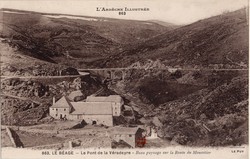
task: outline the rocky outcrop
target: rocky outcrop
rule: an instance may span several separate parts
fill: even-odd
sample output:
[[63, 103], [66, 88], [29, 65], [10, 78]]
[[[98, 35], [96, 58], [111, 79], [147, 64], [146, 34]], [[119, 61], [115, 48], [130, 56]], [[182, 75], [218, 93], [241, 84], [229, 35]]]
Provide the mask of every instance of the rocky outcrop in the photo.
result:
[[162, 127], [163, 125], [161, 121], [160, 121], [158, 117], [153, 117], [152, 122], [156, 127]]
[[69, 94], [68, 97], [71, 101], [75, 101], [76, 102], [84, 99], [85, 97], [81, 91], [79, 90], [75, 91], [74, 91]]
[[61, 74], [62, 76], [69, 75], [79, 75], [79, 71], [78, 73], [77, 69], [70, 67], [67, 68], [62, 70], [61, 69]]

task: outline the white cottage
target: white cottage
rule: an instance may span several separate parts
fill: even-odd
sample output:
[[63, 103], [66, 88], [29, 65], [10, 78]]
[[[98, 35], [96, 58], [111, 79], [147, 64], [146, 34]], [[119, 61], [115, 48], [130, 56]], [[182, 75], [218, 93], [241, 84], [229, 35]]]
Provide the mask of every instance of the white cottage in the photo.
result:
[[50, 114], [53, 118], [58, 119], [80, 120], [85, 120], [86, 123], [91, 124], [101, 124], [109, 126], [113, 126], [113, 116], [120, 116], [121, 114], [121, 109], [124, 103], [122, 98], [118, 95], [111, 95], [107, 97], [97, 97], [91, 96], [87, 97], [86, 102], [70, 102], [68, 98], [64, 96], [56, 102], [53, 102], [53, 104], [50, 108]]

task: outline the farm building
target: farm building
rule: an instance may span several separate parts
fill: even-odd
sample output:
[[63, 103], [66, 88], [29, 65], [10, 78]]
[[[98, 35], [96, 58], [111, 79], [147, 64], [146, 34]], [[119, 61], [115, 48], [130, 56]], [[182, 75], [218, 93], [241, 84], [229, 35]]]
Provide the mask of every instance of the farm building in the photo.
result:
[[122, 98], [120, 97], [122, 96], [116, 95], [111, 95], [107, 97], [100, 96], [102, 97], [90, 96], [89, 95], [86, 99], [86, 102], [100, 102], [111, 103], [113, 110], [112, 108], [113, 112], [113, 116], [119, 116], [121, 115], [121, 111], [122, 107], [124, 104], [124, 102]]
[[79, 120], [85, 120], [86, 123], [91, 124], [101, 124], [109, 126], [113, 126], [113, 116], [120, 116], [121, 114], [121, 108], [123, 104], [124, 103], [122, 98], [118, 95], [110, 95], [112, 96], [104, 97], [97, 97], [91, 96], [87, 97], [86, 102], [71, 102], [68, 98], [64, 96], [56, 102], [53, 99], [53, 104], [50, 108], [50, 116], [51, 116], [56, 119], [60, 119]]
[[111, 132], [111, 139], [115, 141], [115, 142], [119, 142], [122, 141], [126, 143], [132, 147], [132, 148], [144, 146], [144, 144], [146, 144], [145, 136], [144, 132], [145, 132], [144, 130], [138, 127], [113, 127], [112, 131]]

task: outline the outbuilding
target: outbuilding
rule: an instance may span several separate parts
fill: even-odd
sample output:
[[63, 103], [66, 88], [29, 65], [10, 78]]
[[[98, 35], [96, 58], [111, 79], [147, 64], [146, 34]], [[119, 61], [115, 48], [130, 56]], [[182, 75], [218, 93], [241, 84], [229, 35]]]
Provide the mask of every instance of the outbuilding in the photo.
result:
[[144, 132], [146, 131], [138, 127], [120, 127], [116, 126], [118, 127], [113, 127], [110, 133], [111, 135], [111, 139], [115, 141], [115, 142], [119, 142], [122, 141], [126, 143], [132, 147], [133, 148], [137, 147], [141, 147], [145, 145], [146, 143], [145, 135]]

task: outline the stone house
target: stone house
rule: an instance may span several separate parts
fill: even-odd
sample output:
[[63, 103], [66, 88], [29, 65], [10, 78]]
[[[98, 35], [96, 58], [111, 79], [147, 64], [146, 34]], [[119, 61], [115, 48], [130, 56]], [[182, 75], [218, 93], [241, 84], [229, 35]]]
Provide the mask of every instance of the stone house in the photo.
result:
[[50, 108], [50, 116], [51, 116], [56, 119], [81, 120], [84, 120], [86, 123], [91, 124], [101, 124], [109, 126], [113, 126], [113, 117], [116, 116], [120, 116], [121, 114], [121, 108], [124, 102], [123, 102], [122, 98], [118, 95], [110, 95], [112, 96], [104, 97], [87, 97], [86, 102], [71, 102], [68, 98], [64, 96], [56, 102], [53, 99], [53, 104]]
[[69, 118], [69, 119], [74, 120], [84, 120], [86, 123], [94, 125], [95, 124], [99, 125], [101, 124], [109, 126], [113, 126], [113, 120], [112, 107], [111, 103], [105, 102], [73, 102], [71, 103], [73, 106], [73, 111], [70, 113]]
[[55, 98], [53, 98], [53, 105], [50, 107], [49, 112], [50, 116], [51, 116], [56, 119], [68, 118], [70, 113], [71, 112], [73, 107], [72, 106], [69, 100], [69, 99], [64, 96], [63, 97], [56, 102], [55, 103]]
[[[144, 130], [138, 127], [113, 127], [110, 134], [111, 134], [111, 139], [117, 142], [123, 141], [125, 142], [133, 148], [138, 147], [140, 146], [142, 139], [146, 139], [145, 138]], [[146, 144], [146, 140], [145, 143], [143, 144]]]
[[86, 102], [100, 102], [111, 103], [113, 110], [112, 108], [113, 114], [113, 116], [119, 116], [121, 115], [121, 111], [124, 104], [124, 102], [121, 96], [117, 95], [111, 95], [107, 97], [101, 96], [98, 97], [94, 96], [89, 96], [86, 98]]

